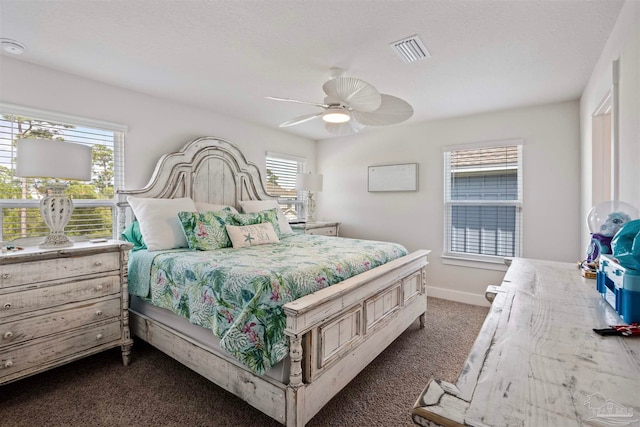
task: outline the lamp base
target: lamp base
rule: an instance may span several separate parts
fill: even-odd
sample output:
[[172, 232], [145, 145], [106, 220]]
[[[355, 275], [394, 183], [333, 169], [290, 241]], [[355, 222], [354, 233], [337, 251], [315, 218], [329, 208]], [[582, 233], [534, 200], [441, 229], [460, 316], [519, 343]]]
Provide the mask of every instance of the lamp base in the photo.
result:
[[73, 242], [63, 233], [50, 233], [46, 238], [39, 246], [40, 248], [45, 249], [52, 249], [69, 247], [73, 246]]
[[64, 230], [70, 219], [73, 211], [73, 204], [71, 199], [63, 194], [67, 184], [54, 183], [49, 186], [49, 194], [40, 201], [40, 213], [45, 224], [49, 227], [50, 233], [39, 247], [44, 249], [61, 248], [73, 246], [73, 242], [65, 235]]
[[313, 192], [308, 190], [305, 200], [305, 219], [307, 223], [315, 223], [315, 213], [316, 205]]

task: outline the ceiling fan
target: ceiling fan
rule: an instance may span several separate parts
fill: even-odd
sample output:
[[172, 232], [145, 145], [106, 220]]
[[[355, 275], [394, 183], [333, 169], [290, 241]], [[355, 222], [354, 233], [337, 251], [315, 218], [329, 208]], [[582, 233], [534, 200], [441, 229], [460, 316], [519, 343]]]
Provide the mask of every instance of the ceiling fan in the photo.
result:
[[278, 97], [267, 97], [267, 99], [313, 105], [324, 110], [319, 112], [300, 116], [280, 124], [279, 127], [287, 127], [303, 123], [321, 117], [325, 123], [326, 130], [333, 134], [340, 135], [349, 135], [357, 132], [366, 126], [384, 126], [400, 123], [410, 118], [413, 114], [413, 108], [406, 101], [390, 95], [380, 94], [374, 86], [358, 78], [341, 76], [342, 70], [332, 68], [332, 77], [321, 86], [326, 95], [323, 103], [310, 102]]

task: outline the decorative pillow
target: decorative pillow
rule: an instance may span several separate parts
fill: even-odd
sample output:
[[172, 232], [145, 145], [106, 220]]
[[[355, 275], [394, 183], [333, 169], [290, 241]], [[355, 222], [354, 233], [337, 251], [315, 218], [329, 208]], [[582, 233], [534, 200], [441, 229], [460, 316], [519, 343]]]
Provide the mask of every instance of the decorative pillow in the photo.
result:
[[231, 217], [233, 214], [230, 209], [226, 208], [224, 210], [216, 212], [211, 211], [205, 212], [179, 212], [178, 217], [181, 224], [190, 249], [205, 250], [213, 250], [231, 246], [231, 242], [225, 228], [226, 224], [233, 225], [234, 223]]
[[132, 248], [132, 252], [142, 249], [147, 249], [140, 231], [139, 221], [134, 221], [130, 224], [129, 224], [121, 234], [121, 238], [126, 241], [134, 244], [134, 247]]
[[146, 198], [138, 198], [130, 196], [127, 199], [139, 224], [141, 233], [144, 241], [149, 251], [154, 251], [185, 247], [189, 246], [177, 216], [178, 212], [183, 211], [196, 211], [195, 205], [192, 199], [188, 198], [164, 199]]
[[213, 212], [221, 211], [227, 209], [227, 208], [233, 212], [237, 213], [238, 212], [236, 208], [230, 205], [214, 204], [202, 202], [195, 202], [196, 209], [198, 212], [215, 211]]
[[237, 248], [267, 244], [272, 243], [278, 243], [279, 239], [271, 223], [267, 222], [252, 225], [238, 226], [227, 225], [226, 228], [234, 249]]
[[275, 200], [251, 200], [249, 201], [240, 201], [239, 203], [243, 212], [248, 213], [258, 212], [263, 210], [276, 208], [277, 210], [279, 228], [279, 236], [285, 235], [294, 233], [286, 217]]
[[280, 237], [281, 233], [280, 231], [278, 218], [276, 209], [270, 209], [251, 213], [236, 213], [232, 214], [232, 216], [234, 223], [233, 225], [241, 225], [241, 226], [257, 224], [266, 222], [271, 223], [276, 234]]

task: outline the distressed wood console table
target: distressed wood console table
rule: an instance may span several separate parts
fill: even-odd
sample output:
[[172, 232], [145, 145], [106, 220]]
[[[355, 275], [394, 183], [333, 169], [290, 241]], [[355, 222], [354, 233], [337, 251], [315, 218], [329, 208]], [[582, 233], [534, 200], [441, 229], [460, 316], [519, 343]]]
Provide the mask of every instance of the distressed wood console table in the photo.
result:
[[595, 290], [595, 281], [583, 278], [574, 264], [516, 258], [511, 263], [501, 286], [490, 286], [486, 294], [492, 306], [465, 364], [455, 384], [431, 379], [418, 399], [411, 414], [415, 424], [426, 426], [532, 426], [640, 425], [640, 337], [598, 336], [592, 329], [625, 323]]

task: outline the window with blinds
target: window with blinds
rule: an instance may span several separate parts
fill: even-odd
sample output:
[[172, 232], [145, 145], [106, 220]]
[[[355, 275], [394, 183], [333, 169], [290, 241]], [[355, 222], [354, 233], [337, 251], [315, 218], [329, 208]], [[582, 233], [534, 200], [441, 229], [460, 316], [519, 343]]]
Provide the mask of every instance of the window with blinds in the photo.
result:
[[488, 260], [494, 257], [511, 257], [520, 255], [521, 240], [522, 172], [522, 144], [486, 146], [465, 149], [444, 150], [445, 185], [445, 256], [479, 260]]
[[270, 195], [277, 196], [279, 204], [287, 219], [292, 220], [297, 220], [304, 217], [304, 209], [302, 193], [301, 191], [296, 190], [296, 174], [305, 172], [305, 159], [285, 155], [276, 153], [267, 153], [266, 158], [266, 190]]
[[69, 181], [65, 193], [73, 199], [74, 210], [70, 221], [64, 232], [72, 239], [80, 239], [102, 237], [113, 238], [116, 233], [114, 193], [116, 188], [122, 188], [124, 181], [124, 170], [123, 149], [125, 128], [120, 125], [29, 109], [0, 103], [0, 241], [9, 241], [19, 238], [46, 236], [49, 232], [40, 215], [39, 203], [51, 180], [36, 178], [22, 178], [15, 176], [16, 140], [23, 138], [32, 138], [60, 140], [88, 145], [92, 147], [92, 178], [91, 182]]

